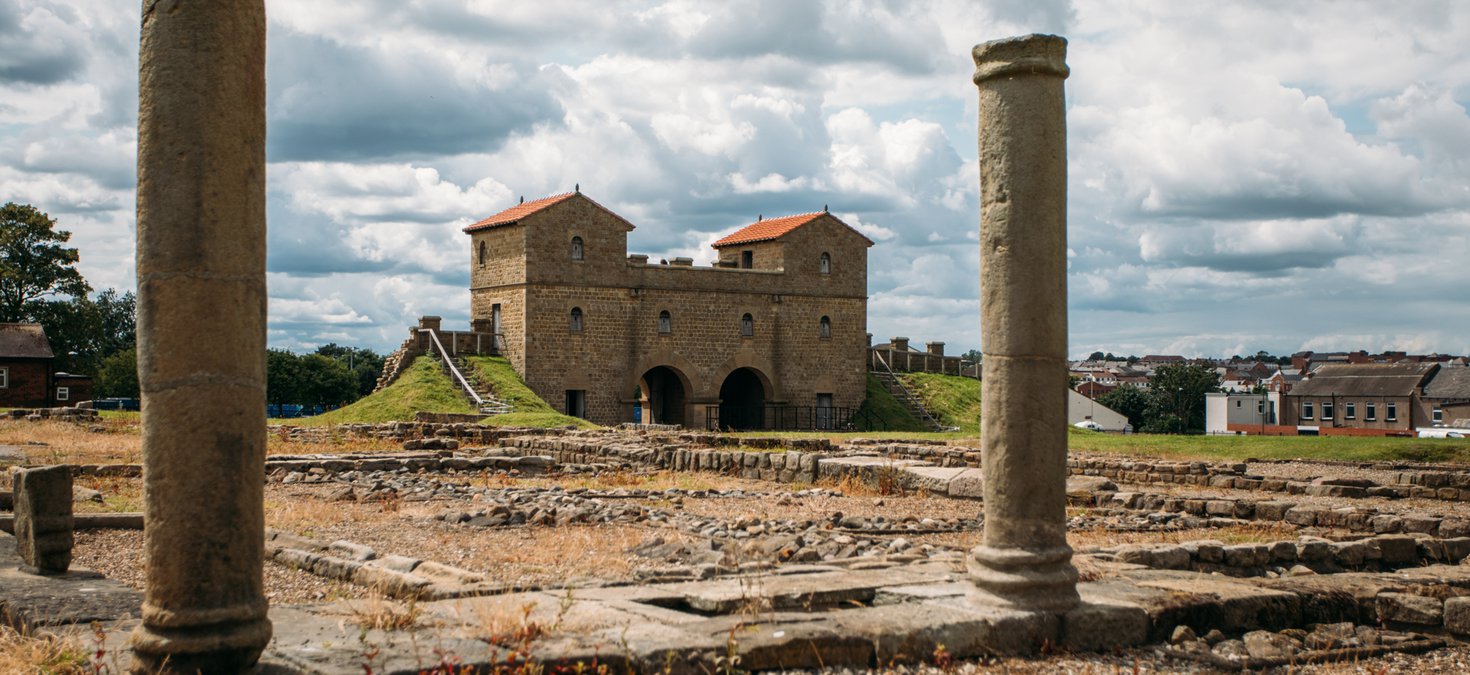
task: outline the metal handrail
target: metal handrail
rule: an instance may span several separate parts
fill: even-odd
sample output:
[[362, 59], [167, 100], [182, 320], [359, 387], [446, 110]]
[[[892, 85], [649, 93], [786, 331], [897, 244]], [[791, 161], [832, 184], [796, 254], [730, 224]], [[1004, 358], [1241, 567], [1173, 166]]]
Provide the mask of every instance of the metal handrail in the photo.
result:
[[440, 357], [454, 378], [475, 402], [477, 409], [485, 405], [484, 401], [474, 390], [453, 363], [434, 331], [430, 329], [419, 329], [419, 333], [425, 333], [429, 335], [432, 343], [438, 350]]
[[874, 354], [892, 380], [903, 393], [906, 401], [912, 401], [925, 422], [929, 424], [934, 431], [944, 431], [948, 429], [936, 419], [932, 415], [917, 397], [912, 394], [892, 370], [888, 363], [875, 350]]

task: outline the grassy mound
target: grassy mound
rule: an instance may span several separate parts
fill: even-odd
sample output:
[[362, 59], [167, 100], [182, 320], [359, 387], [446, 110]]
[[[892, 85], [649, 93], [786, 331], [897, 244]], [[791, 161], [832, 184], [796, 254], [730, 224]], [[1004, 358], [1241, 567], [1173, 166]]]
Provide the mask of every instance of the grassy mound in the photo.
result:
[[980, 381], [973, 378], [925, 373], [909, 373], [900, 375], [909, 391], [919, 398], [927, 410], [944, 426], [958, 427], [961, 432], [978, 433], [980, 416]]
[[486, 418], [482, 423], [487, 425], [498, 426], [548, 428], [572, 425], [582, 428], [596, 428], [594, 424], [582, 419], [561, 414], [533, 392], [521, 379], [508, 360], [502, 357], [475, 356], [465, 358], [467, 365], [477, 373], [481, 382], [487, 384], [493, 391], [496, 397], [511, 404], [516, 412]]
[[867, 374], [866, 399], [858, 410], [858, 420], [861, 425], [862, 413], [874, 414], [883, 421], [886, 427], [872, 430], [901, 431], [927, 431], [925, 425], [911, 414], [873, 375]]
[[422, 411], [444, 413], [471, 413], [475, 412], [434, 359], [423, 357], [417, 359], [389, 386], [340, 409], [309, 418], [304, 418], [297, 423], [312, 425], [398, 421], [413, 421], [415, 412]]

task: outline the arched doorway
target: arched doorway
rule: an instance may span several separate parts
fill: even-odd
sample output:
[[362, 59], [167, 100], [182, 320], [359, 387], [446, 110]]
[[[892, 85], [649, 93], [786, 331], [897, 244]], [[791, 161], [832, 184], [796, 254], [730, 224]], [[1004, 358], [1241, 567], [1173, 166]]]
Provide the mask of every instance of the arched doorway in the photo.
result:
[[720, 427], [739, 430], [765, 428], [765, 409], [766, 391], [761, 377], [754, 369], [746, 367], [734, 370], [725, 379], [720, 388]]
[[681, 375], [675, 369], [665, 366], [658, 366], [647, 371], [640, 380], [642, 416], [642, 424], [674, 424], [687, 426], [685, 418], [687, 395]]

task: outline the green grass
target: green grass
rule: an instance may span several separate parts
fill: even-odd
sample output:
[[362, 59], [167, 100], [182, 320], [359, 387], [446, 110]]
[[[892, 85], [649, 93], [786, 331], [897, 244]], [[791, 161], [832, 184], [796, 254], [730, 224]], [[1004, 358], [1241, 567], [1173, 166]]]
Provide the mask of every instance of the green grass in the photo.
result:
[[1069, 437], [1070, 450], [1178, 458], [1239, 461], [1252, 458], [1267, 459], [1324, 459], [1354, 461], [1397, 460], [1427, 462], [1470, 462], [1470, 439], [1436, 439], [1328, 436], [1309, 437], [1239, 436], [1177, 436], [1144, 434], [1122, 435], [1093, 432], [1072, 428]]
[[493, 426], [551, 428], [571, 425], [580, 428], [597, 428], [595, 424], [582, 419], [561, 414], [533, 392], [521, 379], [508, 360], [502, 357], [474, 356], [464, 359], [469, 367], [477, 373], [481, 382], [487, 384], [498, 398], [511, 404], [514, 409], [513, 413], [488, 417], [481, 423]]
[[930, 413], [945, 426], [958, 427], [961, 432], [978, 433], [980, 416], [980, 381], [973, 378], [926, 373], [907, 373], [900, 376], [908, 390], [919, 398]]
[[[925, 425], [906, 410], [897, 399], [893, 397], [873, 375], [867, 374], [866, 398], [859, 410], [859, 420], [864, 412], [875, 415], [884, 421], [887, 431], [906, 432], [921, 432], [925, 430]], [[812, 436], [832, 436], [832, 434], [816, 433]]]
[[297, 424], [314, 425], [400, 421], [413, 421], [415, 413], [421, 411], [441, 413], [474, 413], [475, 411], [443, 372], [435, 360], [429, 357], [418, 358], [389, 386], [340, 409], [312, 417], [292, 421]]

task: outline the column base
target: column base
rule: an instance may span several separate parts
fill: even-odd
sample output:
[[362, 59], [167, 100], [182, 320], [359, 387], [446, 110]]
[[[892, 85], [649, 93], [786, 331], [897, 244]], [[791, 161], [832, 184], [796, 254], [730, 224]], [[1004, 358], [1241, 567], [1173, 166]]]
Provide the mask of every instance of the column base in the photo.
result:
[[152, 627], [142, 623], [135, 629], [130, 640], [134, 656], [129, 672], [136, 673], [178, 673], [183, 674], [240, 672], [256, 663], [272, 635], [272, 625], [268, 619], [263, 618], [244, 622], [224, 624], [213, 624], [188, 628]]
[[1077, 589], [1078, 573], [1071, 563], [1072, 550], [1067, 546], [1051, 549], [1036, 550], [995, 548], [982, 545], [973, 549], [967, 562], [970, 580], [977, 590], [970, 597], [975, 603], [1027, 610], [1053, 612], [1064, 612], [1077, 606], [1081, 602]]

